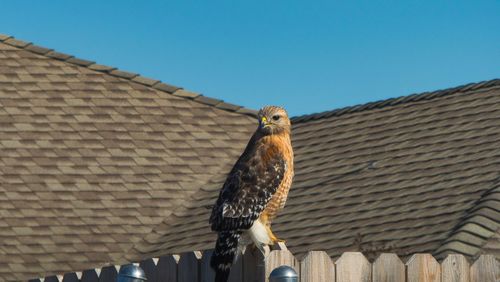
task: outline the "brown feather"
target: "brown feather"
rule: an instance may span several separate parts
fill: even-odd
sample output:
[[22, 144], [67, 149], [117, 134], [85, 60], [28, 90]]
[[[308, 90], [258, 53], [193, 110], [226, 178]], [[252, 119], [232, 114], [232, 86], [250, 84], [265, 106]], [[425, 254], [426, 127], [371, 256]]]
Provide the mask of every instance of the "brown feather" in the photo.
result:
[[281, 134], [272, 135], [264, 137], [263, 142], [269, 146], [265, 158], [271, 158], [273, 154], [281, 153], [284, 156], [288, 167], [285, 172], [284, 178], [276, 192], [271, 199], [263, 212], [264, 217], [261, 221], [269, 226], [280, 210], [284, 208], [293, 177], [294, 173], [293, 164], [293, 153], [289, 133], [283, 133]]
[[[281, 241], [272, 233], [270, 225], [272, 220], [284, 206], [293, 179], [293, 153], [290, 138], [290, 121], [286, 112], [283, 108], [274, 106], [263, 107], [259, 112], [259, 127], [250, 140], [245, 150], [233, 167], [226, 180], [212, 209], [212, 213], [209, 220], [212, 230], [217, 231], [218, 235], [216, 246], [211, 259], [211, 266], [216, 272], [216, 276], [222, 281], [226, 281], [229, 275], [230, 267], [235, 257], [240, 236], [243, 231], [249, 231], [255, 243], [259, 248], [264, 244], [271, 244]], [[256, 220], [263, 224], [268, 237], [255, 237], [255, 234], [262, 234], [260, 230], [252, 231]], [[263, 226], [258, 223], [254, 226]]]

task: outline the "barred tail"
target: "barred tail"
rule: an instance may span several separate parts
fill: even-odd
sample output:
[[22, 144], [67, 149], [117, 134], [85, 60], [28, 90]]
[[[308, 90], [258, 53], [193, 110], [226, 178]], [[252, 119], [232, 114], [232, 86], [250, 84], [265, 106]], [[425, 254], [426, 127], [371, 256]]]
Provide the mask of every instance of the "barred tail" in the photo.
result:
[[214, 282], [225, 282], [228, 280], [231, 266], [235, 260], [238, 250], [238, 243], [241, 233], [242, 232], [236, 231], [219, 231], [215, 249], [211, 258], [210, 264], [216, 273]]

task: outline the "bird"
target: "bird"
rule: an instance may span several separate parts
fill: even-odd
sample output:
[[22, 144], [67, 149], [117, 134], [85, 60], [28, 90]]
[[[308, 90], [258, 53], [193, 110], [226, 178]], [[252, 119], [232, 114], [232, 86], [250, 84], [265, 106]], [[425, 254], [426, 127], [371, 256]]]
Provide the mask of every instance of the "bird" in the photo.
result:
[[293, 157], [293, 151], [291, 143], [291, 122], [285, 109], [278, 106], [265, 106], [258, 111], [258, 127], [250, 139], [245, 149], [230, 171], [220, 191], [209, 220], [212, 231], [217, 232], [216, 244], [209, 263], [215, 272], [215, 282], [224, 282], [228, 280], [231, 266], [236, 258], [242, 234], [250, 238], [258, 249], [266, 256], [269, 252], [269, 245], [284, 241], [276, 237], [271, 229], [271, 223], [279, 211], [284, 208], [294, 174]]

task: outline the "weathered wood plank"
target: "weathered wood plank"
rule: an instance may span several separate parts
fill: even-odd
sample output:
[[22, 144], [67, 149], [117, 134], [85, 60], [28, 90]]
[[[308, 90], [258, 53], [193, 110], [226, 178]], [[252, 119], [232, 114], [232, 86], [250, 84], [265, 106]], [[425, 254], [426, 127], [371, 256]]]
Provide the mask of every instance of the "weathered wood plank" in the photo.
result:
[[335, 267], [331, 259], [326, 252], [322, 251], [309, 251], [300, 264], [300, 282], [330, 282], [335, 281]]
[[[210, 266], [210, 261], [213, 250], [207, 250], [202, 253], [202, 257], [200, 261], [200, 281], [205, 282], [213, 282], [215, 277], [215, 272]], [[239, 252], [235, 261], [231, 268], [229, 279], [228, 282], [239, 282], [243, 281], [243, 261], [241, 252]]]
[[373, 264], [373, 282], [401, 282], [406, 280], [405, 268], [404, 264], [395, 253], [383, 253], [377, 258]]
[[265, 269], [265, 275], [266, 281], [268, 280], [269, 276], [270, 273], [276, 268], [282, 265], [287, 265], [293, 267], [297, 273], [298, 274], [300, 275], [299, 267], [300, 267], [298, 262], [290, 251], [286, 250], [273, 250], [266, 259], [265, 262], [266, 262]]
[[94, 270], [96, 269], [91, 269], [83, 271], [81, 278], [81, 282], [98, 282], [99, 280], [98, 273]]
[[470, 271], [471, 278], [470, 282], [493, 282], [500, 281], [500, 266], [493, 255], [481, 255], [474, 263], [471, 268]]
[[110, 265], [112, 266], [108, 266], [101, 268], [100, 272], [98, 273], [99, 275], [99, 282], [111, 282], [116, 281], [117, 277], [118, 271], [119, 266]]
[[80, 274], [82, 273], [71, 272], [73, 273], [66, 273], [61, 281], [66, 282], [79, 282], [81, 277], [81, 275], [79, 279], [78, 274], [82, 275]]
[[[372, 266], [361, 253], [353, 252], [344, 253], [334, 264], [326, 253], [321, 251], [312, 251], [299, 263], [288, 250], [273, 250], [265, 260], [258, 249], [250, 247], [243, 254], [239, 256], [231, 271], [230, 282], [242, 281], [247, 282], [262, 282], [267, 281], [270, 272], [280, 265], [288, 265], [294, 268], [301, 278], [301, 282], [320, 282], [324, 281], [349, 282], [418, 282], [492, 282], [500, 281], [500, 266], [493, 255], [482, 255], [470, 268], [468, 260], [463, 256], [454, 254], [450, 255], [440, 264], [429, 254], [415, 254], [406, 263], [407, 271], [405, 275], [405, 266], [395, 254], [383, 254], [378, 257]], [[175, 255], [165, 256], [158, 259], [150, 259], [142, 261], [138, 264], [145, 271], [149, 282], [213, 281], [214, 274], [209, 264], [212, 251], [204, 251], [203, 255], [199, 252], [186, 253], [181, 256]], [[92, 269], [77, 273], [68, 273], [63, 276], [57, 276], [46, 277], [44, 281], [61, 282], [116, 282], [119, 266], [108, 266], [101, 269]]]
[[45, 277], [44, 282], [62, 282], [62, 276], [47, 276], [49, 277]]
[[230, 275], [228, 281], [231, 282], [241, 282], [243, 279], [243, 259], [242, 255], [241, 250], [238, 250], [237, 256], [231, 268]]
[[442, 278], [442, 282], [469, 282], [470, 272], [470, 265], [466, 258], [462, 255], [458, 254], [449, 254], [446, 258], [441, 264]]
[[243, 254], [243, 261], [242, 265], [243, 271], [243, 282], [265, 282], [265, 260], [261, 252], [256, 248], [252, 245], [249, 246], [247, 246]]
[[346, 252], [335, 262], [336, 268], [336, 282], [371, 282], [371, 265], [362, 253], [356, 252]]
[[202, 253], [202, 256], [200, 264], [200, 277], [202, 282], [213, 282], [215, 277], [215, 273], [213, 269], [210, 266], [210, 259], [213, 252], [213, 250], [207, 250]]
[[200, 263], [199, 259], [201, 258], [201, 253], [196, 251], [194, 252], [190, 252], [181, 254], [178, 264], [178, 282], [187, 282], [198, 281], [200, 272]]
[[441, 269], [439, 263], [429, 254], [416, 254], [411, 257], [407, 263], [408, 275], [408, 282], [440, 282], [441, 278]]
[[157, 263], [157, 267], [158, 281], [163, 282], [177, 282], [177, 265], [179, 261], [180, 257], [179, 255], [168, 255], [160, 257]]
[[152, 259], [148, 259], [140, 262], [139, 265], [144, 271], [148, 282], [158, 282], [158, 272], [156, 264], [154, 260]]

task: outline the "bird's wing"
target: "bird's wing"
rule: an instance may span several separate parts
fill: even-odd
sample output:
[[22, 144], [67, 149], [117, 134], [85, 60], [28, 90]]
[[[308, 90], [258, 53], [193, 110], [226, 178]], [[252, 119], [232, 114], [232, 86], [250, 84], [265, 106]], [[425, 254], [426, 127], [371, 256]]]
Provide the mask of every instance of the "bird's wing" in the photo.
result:
[[237, 162], [228, 176], [220, 193], [216, 204], [213, 208], [210, 222], [214, 231], [244, 229], [248, 229], [259, 216], [277, 190], [283, 179], [287, 164], [282, 154], [276, 153], [263, 159], [257, 154], [248, 159], [242, 158]]

